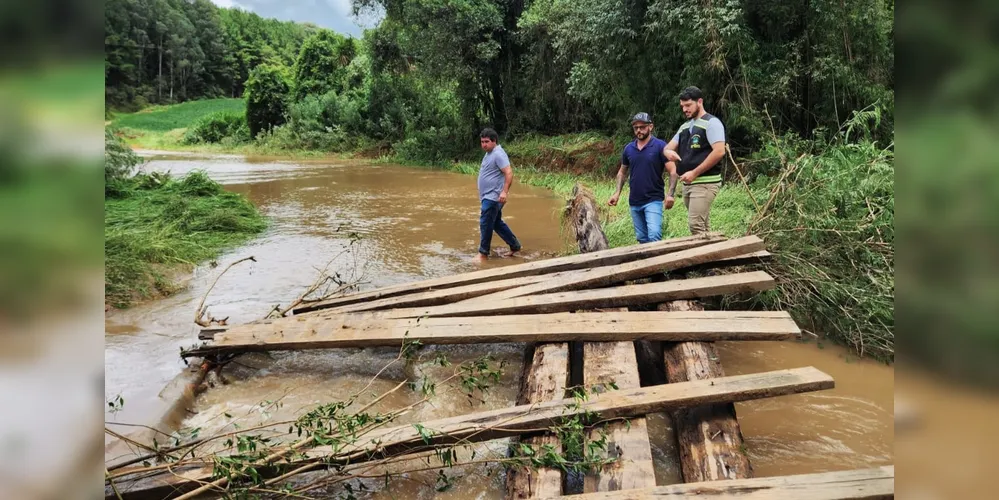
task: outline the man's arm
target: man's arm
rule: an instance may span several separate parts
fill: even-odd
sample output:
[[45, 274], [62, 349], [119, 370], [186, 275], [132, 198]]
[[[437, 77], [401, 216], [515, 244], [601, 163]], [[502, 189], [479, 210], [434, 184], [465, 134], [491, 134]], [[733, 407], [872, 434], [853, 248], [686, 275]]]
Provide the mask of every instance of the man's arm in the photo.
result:
[[678, 138], [679, 134], [677, 133], [672, 140], [668, 143], [663, 151], [663, 155], [667, 161], [674, 162], [679, 162], [681, 159], [677, 153], [678, 149]]
[[616, 191], [609, 200], [608, 203], [611, 206], [616, 206], [623, 188], [627, 174], [628, 166], [621, 163], [617, 176], [617, 182]]
[[500, 169], [503, 174], [505, 179], [503, 188], [500, 194], [498, 199], [499, 203], [505, 203], [514, 178], [512, 170], [512, 166], [508, 165]]
[[674, 198], [677, 184], [679, 177], [677, 173], [677, 166], [675, 162], [671, 161], [666, 164], [667, 171], [669, 172], [669, 185], [668, 190], [666, 195], [667, 199]]
[[715, 166], [725, 155], [725, 141], [720, 141], [712, 144], [712, 151], [704, 161], [694, 169], [684, 174], [680, 178], [683, 182], [688, 184], [692, 182], [704, 172]]

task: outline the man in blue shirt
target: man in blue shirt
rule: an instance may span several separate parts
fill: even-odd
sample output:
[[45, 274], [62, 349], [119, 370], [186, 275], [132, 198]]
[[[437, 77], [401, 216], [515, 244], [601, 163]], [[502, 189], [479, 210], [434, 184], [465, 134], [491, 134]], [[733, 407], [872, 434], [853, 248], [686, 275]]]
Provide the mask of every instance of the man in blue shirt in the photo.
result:
[[502, 219], [502, 210], [507, 200], [509, 191], [513, 181], [513, 174], [509, 158], [498, 141], [498, 134], [494, 129], [486, 128], [480, 133], [480, 145], [486, 153], [481, 163], [478, 179], [478, 190], [481, 203], [480, 210], [480, 242], [477, 259], [481, 263], [489, 257], [492, 235], [494, 231], [509, 245], [511, 257], [521, 250], [521, 244], [507, 224]]
[[[617, 190], [607, 203], [612, 206], [616, 206], [623, 188], [625, 177], [630, 171], [629, 182], [629, 203], [637, 240], [641, 243], [659, 241], [662, 237], [662, 227], [663, 209], [671, 209], [675, 201], [673, 194], [677, 180], [676, 170], [671, 163], [668, 167], [667, 162], [675, 162], [680, 159], [675, 150], [666, 149], [667, 143], [651, 134], [654, 126], [649, 114], [642, 112], [634, 116], [631, 123], [636, 140], [628, 144], [624, 149], [617, 178]], [[664, 173], [668, 169], [670, 173], [670, 196], [665, 196]]]

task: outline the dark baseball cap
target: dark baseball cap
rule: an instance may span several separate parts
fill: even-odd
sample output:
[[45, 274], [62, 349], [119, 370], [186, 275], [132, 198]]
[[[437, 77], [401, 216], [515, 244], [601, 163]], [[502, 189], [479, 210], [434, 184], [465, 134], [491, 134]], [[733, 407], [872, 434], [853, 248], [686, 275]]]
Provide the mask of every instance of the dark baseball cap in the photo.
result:
[[644, 112], [640, 112], [635, 114], [631, 120], [632, 125], [636, 122], [653, 123], [648, 113]]

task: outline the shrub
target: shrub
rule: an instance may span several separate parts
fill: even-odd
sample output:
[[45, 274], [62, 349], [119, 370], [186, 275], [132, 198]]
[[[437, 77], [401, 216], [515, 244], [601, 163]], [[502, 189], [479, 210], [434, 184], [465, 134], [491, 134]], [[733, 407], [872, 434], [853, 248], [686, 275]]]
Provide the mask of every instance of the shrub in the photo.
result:
[[774, 254], [769, 270], [779, 283], [777, 290], [759, 296], [768, 307], [788, 309], [803, 327], [825, 334], [855, 348], [857, 352], [886, 360], [894, 359], [894, 152], [868, 140], [855, 144], [818, 144], [815, 152], [784, 149], [779, 156], [788, 160], [775, 179], [760, 178], [754, 185], [761, 211], [748, 230], [763, 237]]
[[254, 69], [246, 83], [246, 119], [251, 137], [255, 137], [262, 131], [269, 130], [284, 123], [286, 119], [287, 106], [290, 90], [290, 83], [286, 68], [278, 66], [265, 64]]
[[105, 197], [122, 195], [129, 188], [123, 181], [131, 174], [134, 166], [141, 162], [139, 158], [123, 140], [115, 135], [111, 129], [105, 128]]
[[187, 130], [182, 140], [183, 144], [214, 143], [220, 143], [227, 138], [236, 143], [246, 142], [250, 139], [250, 135], [245, 112], [235, 112], [224, 111], [211, 114], [200, 119]]
[[404, 140], [393, 146], [399, 157], [404, 160], [437, 163], [449, 162], [464, 157], [472, 148], [469, 135], [460, 133], [449, 127], [431, 127], [425, 130], [414, 131]]

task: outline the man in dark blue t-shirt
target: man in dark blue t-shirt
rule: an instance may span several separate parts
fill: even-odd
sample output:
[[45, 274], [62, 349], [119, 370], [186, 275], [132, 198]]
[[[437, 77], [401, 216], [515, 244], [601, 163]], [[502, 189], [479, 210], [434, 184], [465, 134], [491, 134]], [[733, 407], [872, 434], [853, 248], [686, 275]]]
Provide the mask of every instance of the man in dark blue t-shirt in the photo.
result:
[[[621, 164], [617, 177], [617, 190], [607, 203], [612, 206], [616, 206], [623, 188], [625, 177], [630, 168], [629, 185], [629, 205], [637, 239], [640, 244], [661, 240], [663, 209], [671, 209], [675, 201], [672, 195], [677, 181], [675, 162], [679, 160], [677, 152], [666, 149], [666, 142], [652, 135], [654, 126], [648, 114], [643, 112], [635, 115], [631, 123], [636, 140], [626, 146], [622, 154]], [[670, 196], [665, 196], [664, 173], [667, 169], [670, 173]]]

